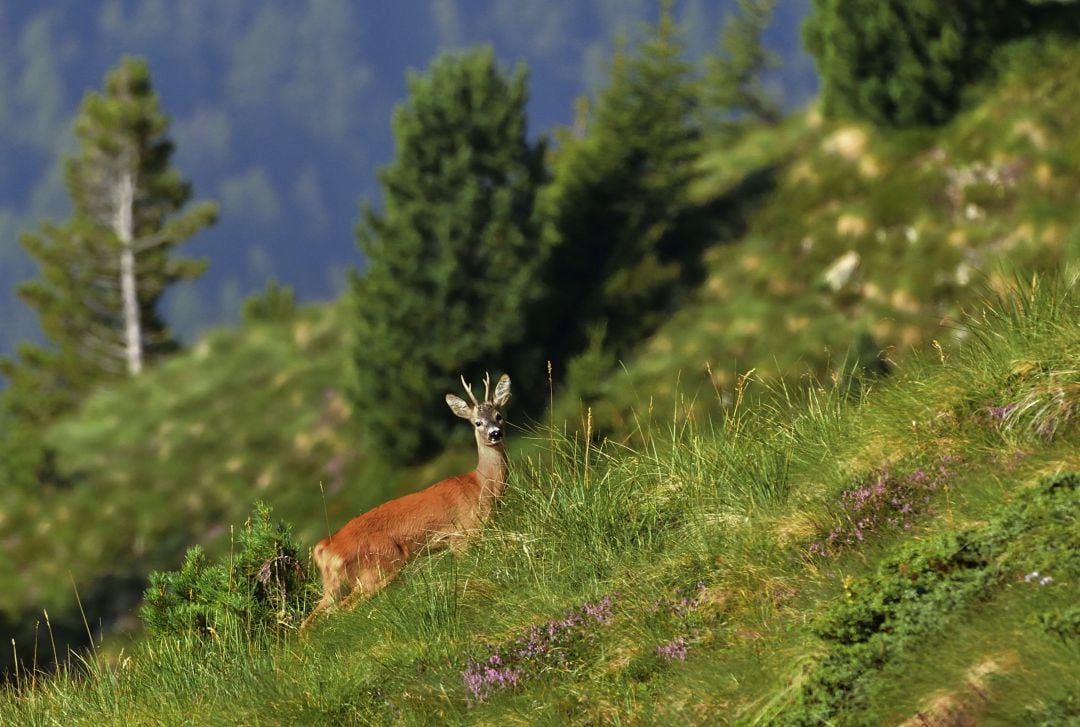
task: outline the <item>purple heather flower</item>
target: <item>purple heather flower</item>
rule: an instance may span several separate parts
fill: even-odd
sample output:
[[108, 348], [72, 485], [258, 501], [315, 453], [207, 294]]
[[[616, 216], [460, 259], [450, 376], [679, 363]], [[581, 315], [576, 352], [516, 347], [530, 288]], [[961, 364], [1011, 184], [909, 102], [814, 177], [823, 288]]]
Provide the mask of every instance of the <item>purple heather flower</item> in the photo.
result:
[[609, 596], [605, 596], [595, 603], [586, 603], [583, 607], [584, 612], [595, 621], [601, 624], [610, 624], [612, 617], [612, 598]]
[[685, 638], [681, 636], [656, 647], [657, 654], [671, 660], [676, 660], [685, 661], [687, 657], [688, 649]]
[[464, 686], [475, 700], [482, 701], [495, 689], [504, 689], [516, 686], [521, 682], [523, 675], [520, 670], [510, 667], [499, 669], [492, 666], [485, 666], [471, 660], [468, 667], [462, 674]]
[[886, 528], [911, 528], [915, 517], [931, 510], [931, 495], [950, 475], [947, 465], [960, 460], [955, 455], [947, 454], [941, 457], [941, 464], [932, 468], [918, 468], [907, 474], [897, 474], [885, 468], [872, 471], [855, 486], [841, 493], [840, 502], [846, 524], [832, 530], [824, 540], [811, 546], [810, 555], [829, 555], [836, 551], [835, 545], [854, 545], [863, 541], [873, 533]]
[[482, 701], [494, 690], [515, 687], [529, 675], [532, 667], [542, 666], [545, 662], [563, 664], [568, 660], [567, 646], [591, 623], [608, 624], [612, 618], [613, 597], [605, 596], [595, 602], [584, 603], [581, 608], [568, 612], [558, 619], [552, 619], [543, 624], [534, 624], [513, 641], [497, 649], [483, 661], [470, 660], [462, 676], [464, 685], [473, 700]]
[[1017, 404], [1006, 404], [1004, 405], [987, 407], [986, 411], [991, 421], [997, 423], [1003, 422], [1016, 408]]

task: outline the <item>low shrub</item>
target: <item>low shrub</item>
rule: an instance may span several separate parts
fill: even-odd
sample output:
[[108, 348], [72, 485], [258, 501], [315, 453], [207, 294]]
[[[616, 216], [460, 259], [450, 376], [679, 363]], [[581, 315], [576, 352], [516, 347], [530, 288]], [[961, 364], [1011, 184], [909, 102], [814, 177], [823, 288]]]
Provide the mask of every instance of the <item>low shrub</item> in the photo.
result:
[[[1059, 579], [1080, 577], [1080, 557], [1070, 545], [1080, 499], [1080, 474], [1067, 474], [1044, 479], [1034, 493], [1026, 495], [987, 524], [903, 545], [893, 556], [885, 559], [871, 577], [844, 583], [844, 598], [820, 615], [812, 629], [829, 650], [809, 665], [793, 705], [780, 716], [778, 723], [796, 725], [843, 723], [864, 712], [881, 669], [894, 658], [940, 632], [975, 602], [990, 598], [1009, 579], [1025, 582], [1036, 588], [1050, 586], [1056, 578], [1030, 577], [1054, 571]], [[1075, 612], [1045, 614], [1043, 628], [1066, 639], [1075, 632]]]
[[156, 572], [151, 574], [149, 587], [145, 593], [141, 616], [149, 633], [160, 636], [196, 634], [202, 636], [212, 636], [237, 627], [250, 634], [296, 629], [318, 595], [317, 583], [306, 565], [301, 561], [289, 527], [282, 522], [272, 523], [270, 508], [259, 502], [236, 538], [228, 560], [212, 564], [203, 549], [197, 545], [188, 549], [184, 562], [178, 571]]
[[827, 536], [810, 544], [809, 555], [817, 557], [831, 556], [850, 546], [855, 546], [874, 534], [910, 529], [918, 519], [931, 513], [933, 496], [946, 486], [952, 474], [951, 468], [958, 460], [956, 456], [947, 454], [935, 465], [906, 472], [887, 467], [879, 468], [858, 479], [851, 488], [841, 493], [839, 511], [840, 521]]

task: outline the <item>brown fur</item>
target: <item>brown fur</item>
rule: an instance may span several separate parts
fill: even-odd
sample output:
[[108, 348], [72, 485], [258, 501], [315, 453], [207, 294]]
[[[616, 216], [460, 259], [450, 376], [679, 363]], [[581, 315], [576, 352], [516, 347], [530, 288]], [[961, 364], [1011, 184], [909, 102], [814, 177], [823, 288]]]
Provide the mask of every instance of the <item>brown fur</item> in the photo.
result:
[[488, 426], [475, 428], [479, 464], [471, 472], [445, 479], [422, 490], [384, 503], [353, 519], [334, 534], [322, 539], [313, 550], [312, 557], [322, 576], [323, 597], [301, 627], [306, 628], [319, 614], [336, 605], [347, 608], [376, 593], [392, 581], [402, 567], [422, 552], [447, 548], [458, 549], [487, 519], [505, 487], [507, 472], [506, 456], [502, 441], [490, 442], [489, 430], [500, 427], [495, 418], [509, 396], [509, 379], [504, 376], [496, 393], [497, 404], [487, 402], [459, 411], [464, 402], [450, 395], [447, 403], [462, 418], [480, 417]]

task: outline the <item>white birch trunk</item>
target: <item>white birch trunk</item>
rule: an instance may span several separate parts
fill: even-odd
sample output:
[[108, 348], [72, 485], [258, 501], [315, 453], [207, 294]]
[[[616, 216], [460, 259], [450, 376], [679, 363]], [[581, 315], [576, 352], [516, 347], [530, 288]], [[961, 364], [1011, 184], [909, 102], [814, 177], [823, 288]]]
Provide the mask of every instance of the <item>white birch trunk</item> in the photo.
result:
[[120, 266], [122, 305], [124, 328], [125, 355], [128, 374], [134, 376], [141, 372], [143, 360], [140, 313], [137, 296], [135, 265], [135, 246], [133, 236], [133, 225], [134, 183], [132, 171], [125, 171], [120, 176], [117, 187], [114, 191], [115, 197], [113, 228], [121, 245]]

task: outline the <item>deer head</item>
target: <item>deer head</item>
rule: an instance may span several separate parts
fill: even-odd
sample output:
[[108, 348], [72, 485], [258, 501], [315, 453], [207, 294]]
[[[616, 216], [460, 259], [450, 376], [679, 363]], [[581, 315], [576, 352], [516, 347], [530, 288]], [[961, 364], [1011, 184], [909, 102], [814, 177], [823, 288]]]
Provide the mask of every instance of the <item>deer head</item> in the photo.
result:
[[510, 398], [510, 377], [503, 373], [496, 385], [493, 398], [489, 398], [490, 376], [485, 374], [484, 382], [485, 386], [484, 401], [478, 402], [469, 384], [462, 378], [462, 383], [471, 401], [471, 405], [454, 394], [446, 394], [446, 401], [451, 410], [458, 416], [472, 422], [478, 445], [495, 446], [502, 444], [503, 436], [501, 411]]

